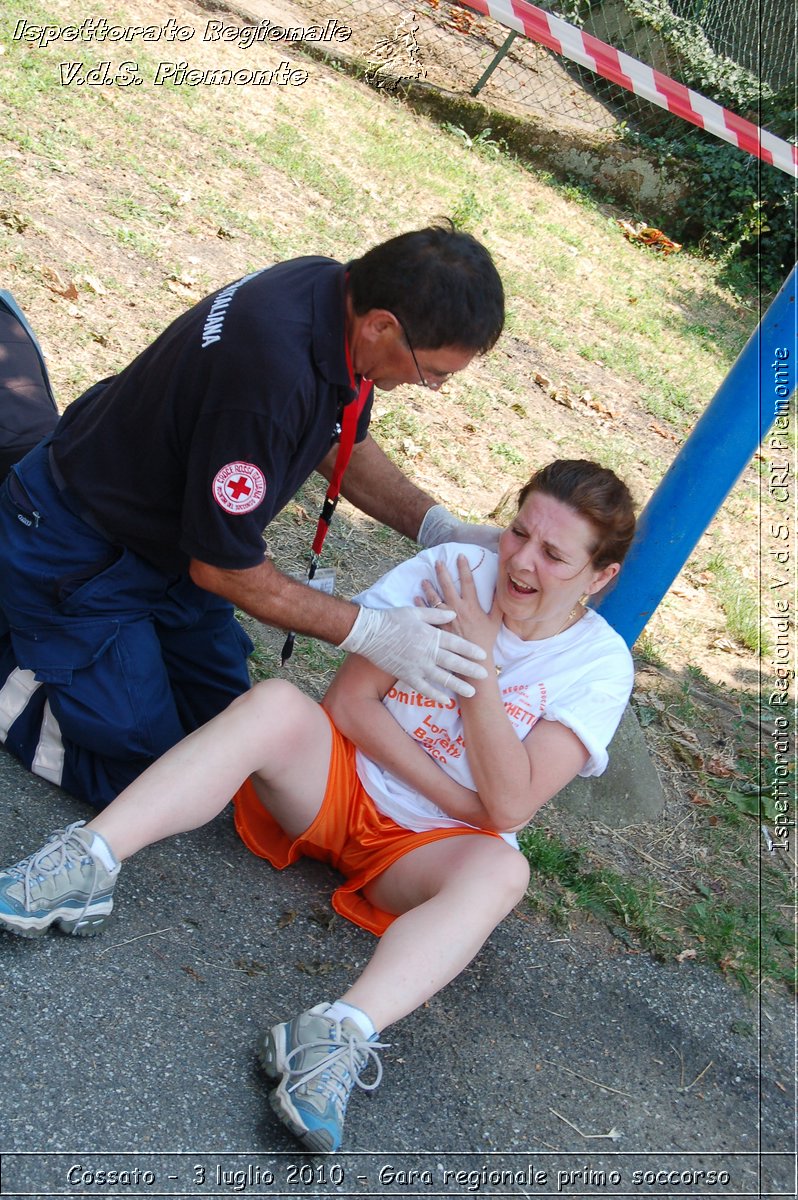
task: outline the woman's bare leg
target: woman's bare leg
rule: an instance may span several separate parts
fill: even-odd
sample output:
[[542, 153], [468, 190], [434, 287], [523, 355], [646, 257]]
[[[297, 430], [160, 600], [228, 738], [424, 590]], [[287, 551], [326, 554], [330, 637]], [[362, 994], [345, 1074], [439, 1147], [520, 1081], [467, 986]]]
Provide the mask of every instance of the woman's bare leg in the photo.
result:
[[402, 913], [382, 936], [373, 957], [355, 984], [340, 999], [368, 1014], [378, 1031], [413, 1011], [463, 971], [492, 931], [525, 894], [529, 877], [529, 866], [523, 856], [502, 840], [480, 835], [463, 835], [424, 845], [388, 868], [364, 891], [370, 901], [386, 911]]
[[274, 796], [274, 816], [290, 836], [297, 836], [313, 822], [325, 795], [331, 746], [331, 733], [328, 719], [319, 705], [286, 681], [269, 679], [233, 702], [228, 709], [167, 752], [90, 822], [87, 827], [101, 834], [119, 860], [127, 858], [143, 847], [168, 836], [199, 827], [221, 812], [241, 784], [251, 775], [261, 797]]

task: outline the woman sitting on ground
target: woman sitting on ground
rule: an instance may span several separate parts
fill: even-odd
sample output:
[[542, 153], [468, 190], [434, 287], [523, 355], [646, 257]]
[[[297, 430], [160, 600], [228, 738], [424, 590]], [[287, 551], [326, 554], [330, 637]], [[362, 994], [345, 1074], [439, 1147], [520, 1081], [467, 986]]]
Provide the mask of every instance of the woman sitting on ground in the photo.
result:
[[[475, 546], [447, 545], [425, 551], [393, 570], [360, 598], [374, 608], [419, 601], [453, 610], [452, 630], [485, 648], [489, 671], [470, 698], [436, 700], [420, 695], [356, 655], [344, 661], [321, 706], [284, 680], [261, 682], [223, 713], [168, 752], [87, 825], [75, 823], [26, 860], [0, 874], [0, 928], [35, 937], [54, 924], [77, 935], [96, 932], [109, 915], [120, 862], [153, 841], [200, 826], [218, 814], [235, 792], [235, 826], [249, 849], [281, 868], [304, 854], [330, 862], [348, 878], [332, 897], [336, 910], [381, 938], [361, 976], [337, 1002], [319, 1004], [264, 1034], [258, 1056], [275, 1086], [269, 1098], [278, 1117], [310, 1151], [339, 1149], [346, 1106], [353, 1087], [374, 1088], [382, 1077], [380, 1033], [414, 1010], [464, 970], [491, 932], [525, 895], [529, 870], [515, 836], [541, 806], [577, 775], [599, 775], [608, 763], [606, 749], [627, 703], [633, 679], [631, 655], [620, 637], [584, 602], [615, 577], [634, 533], [634, 515], [628, 489], [612, 472], [587, 461], [557, 461], [537, 472], [520, 492], [518, 513], [500, 539], [498, 555]], [[373, 1083], [362, 1078], [370, 1062], [377, 1071]]]

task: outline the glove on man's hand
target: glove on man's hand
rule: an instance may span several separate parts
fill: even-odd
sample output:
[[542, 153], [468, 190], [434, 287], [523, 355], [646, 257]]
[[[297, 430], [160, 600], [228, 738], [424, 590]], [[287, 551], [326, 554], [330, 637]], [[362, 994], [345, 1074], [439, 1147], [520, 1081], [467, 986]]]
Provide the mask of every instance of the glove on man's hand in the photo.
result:
[[382, 610], [361, 607], [351, 631], [338, 648], [364, 656], [381, 669], [407, 683], [417, 691], [444, 704], [450, 701], [450, 696], [440, 689], [447, 688], [464, 697], [474, 695], [474, 688], [459, 676], [477, 679], [486, 678], [487, 671], [475, 661], [486, 657], [482, 648], [458, 636], [432, 627], [453, 620], [455, 615], [450, 609], [414, 607]]
[[416, 540], [422, 547], [427, 548], [449, 542], [471, 543], [496, 551], [498, 547], [498, 541], [502, 531], [499, 527], [473, 524], [461, 521], [452, 514], [442, 505], [435, 505], [427, 511], [422, 521]]

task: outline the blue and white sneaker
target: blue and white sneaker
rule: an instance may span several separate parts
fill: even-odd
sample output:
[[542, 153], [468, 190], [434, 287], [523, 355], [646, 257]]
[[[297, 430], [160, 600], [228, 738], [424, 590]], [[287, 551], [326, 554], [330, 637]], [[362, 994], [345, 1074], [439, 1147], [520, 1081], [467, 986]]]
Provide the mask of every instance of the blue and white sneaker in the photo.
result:
[[88, 937], [99, 932], [109, 919], [113, 906], [113, 893], [119, 871], [119, 864], [109, 871], [91, 847], [92, 833], [79, 831], [84, 821], [78, 821], [55, 833], [37, 852], [0, 872], [0, 929], [26, 937], [39, 937], [55, 924], [65, 933]]
[[[267, 1077], [280, 1081], [269, 1097], [273, 1110], [294, 1136], [310, 1151], [327, 1153], [337, 1151], [341, 1145], [346, 1108], [354, 1086], [370, 1092], [380, 1084], [383, 1070], [377, 1051], [386, 1048], [376, 1037], [367, 1040], [355, 1023], [348, 1019], [340, 1022], [324, 1016], [330, 1005], [320, 1004], [290, 1021], [275, 1026], [260, 1040], [259, 1059]], [[372, 1082], [364, 1082], [362, 1075], [371, 1063], [377, 1074]]]

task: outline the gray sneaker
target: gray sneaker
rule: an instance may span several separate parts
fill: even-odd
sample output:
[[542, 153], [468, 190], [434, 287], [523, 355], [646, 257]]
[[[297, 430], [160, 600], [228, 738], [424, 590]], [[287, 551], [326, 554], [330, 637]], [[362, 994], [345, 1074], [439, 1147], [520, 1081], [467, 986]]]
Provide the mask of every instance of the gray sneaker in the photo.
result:
[[88, 844], [90, 836], [79, 831], [84, 821], [78, 821], [55, 833], [35, 854], [0, 872], [0, 928], [25, 937], [40, 937], [52, 925], [57, 925], [63, 932], [81, 936], [90, 936], [100, 931], [108, 920], [113, 907], [113, 893], [120, 866], [109, 872]]
[[[314, 1152], [333, 1152], [340, 1148], [347, 1104], [355, 1085], [366, 1091], [375, 1090], [382, 1078], [382, 1066], [377, 1051], [386, 1047], [375, 1038], [366, 1039], [355, 1023], [347, 1019], [340, 1023], [324, 1015], [330, 1005], [320, 1004], [289, 1022], [276, 1025], [260, 1040], [259, 1059], [267, 1077], [280, 1082], [270, 1095], [271, 1106], [279, 1118], [304, 1146]], [[362, 1075], [369, 1065], [374, 1065], [377, 1074], [372, 1082], [364, 1082]]]

